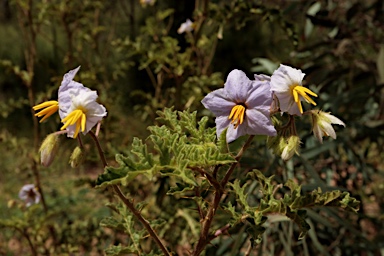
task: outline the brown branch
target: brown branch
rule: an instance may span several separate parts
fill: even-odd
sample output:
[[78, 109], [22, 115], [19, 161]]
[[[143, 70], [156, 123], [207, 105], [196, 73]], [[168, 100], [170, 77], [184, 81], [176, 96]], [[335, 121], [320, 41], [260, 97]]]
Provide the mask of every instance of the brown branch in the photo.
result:
[[213, 219], [222, 197], [224, 193], [223, 189], [226, 185], [230, 177], [242, 156], [244, 152], [250, 145], [255, 135], [250, 135], [246, 142], [235, 157], [236, 161], [229, 168], [223, 179], [220, 184], [220, 189], [215, 191], [215, 196], [206, 216], [202, 222], [202, 227], [199, 240], [192, 254], [194, 256], [200, 255], [210, 241], [209, 235], [208, 235], [210, 227], [212, 223]]
[[150, 235], [155, 241], [165, 255], [167, 255], [171, 256], [171, 255], [168, 251], [155, 232], [150, 225], [147, 220], [145, 220], [141, 214], [135, 207], [131, 201], [124, 196], [120, 189], [117, 185], [112, 185], [112, 186], [114, 190], [117, 195], [122, 201], [136, 217], [143, 225]]
[[[130, 200], [124, 196], [120, 189], [118, 185], [112, 185], [114, 191], [121, 200], [143, 225], [150, 235], [153, 238], [165, 255], [167, 255], [171, 256], [171, 255], [168, 251], [155, 232], [150, 225], [147, 220], [145, 220], [139, 211], [138, 211]], [[97, 147], [99, 155], [104, 167], [108, 166], [105, 156], [98, 139], [96, 135], [91, 131], [89, 131], [89, 133], [94, 141]]]

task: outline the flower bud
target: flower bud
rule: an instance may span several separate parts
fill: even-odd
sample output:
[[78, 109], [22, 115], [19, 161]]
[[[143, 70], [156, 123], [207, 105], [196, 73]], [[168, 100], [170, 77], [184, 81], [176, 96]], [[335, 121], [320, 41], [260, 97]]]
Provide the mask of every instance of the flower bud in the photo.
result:
[[269, 148], [271, 148], [276, 155], [280, 155], [283, 160], [286, 161], [293, 157], [295, 153], [299, 156], [300, 138], [296, 135], [292, 135], [286, 136], [278, 135], [274, 137], [268, 137], [267, 144]]
[[84, 160], [85, 156], [83, 149], [81, 147], [77, 146], [73, 151], [70, 157], [70, 158], [69, 162], [72, 168], [75, 168], [82, 164]]
[[46, 167], [49, 167], [53, 161], [58, 149], [59, 143], [58, 134], [54, 133], [47, 135], [40, 147], [39, 151], [41, 155], [41, 164]]
[[299, 156], [300, 138], [296, 135], [292, 135], [285, 140], [286, 143], [282, 144], [280, 144], [280, 146], [282, 150], [281, 156], [284, 161], [286, 161], [293, 157], [293, 156], [295, 153]]

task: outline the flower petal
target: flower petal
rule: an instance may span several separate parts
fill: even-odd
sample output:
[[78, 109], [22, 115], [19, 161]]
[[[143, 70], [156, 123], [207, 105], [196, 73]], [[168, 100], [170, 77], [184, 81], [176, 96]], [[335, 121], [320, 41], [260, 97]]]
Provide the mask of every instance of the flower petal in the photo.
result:
[[247, 109], [246, 114], [245, 127], [247, 128], [246, 130], [246, 134], [255, 135], [261, 135], [276, 136], [277, 133], [275, 128], [273, 125], [271, 120], [269, 116], [269, 111], [253, 108], [255, 109]]
[[224, 85], [224, 89], [226, 93], [228, 99], [236, 103], [244, 103], [247, 99], [249, 92], [252, 88], [252, 82], [246, 75], [243, 71], [234, 69], [230, 72]]
[[261, 108], [265, 108], [263, 109], [269, 110], [272, 102], [272, 94], [270, 90], [270, 83], [266, 81], [264, 82], [257, 81], [253, 81], [253, 86], [249, 93], [249, 94], [245, 103], [248, 109], [251, 109], [256, 107]]
[[223, 88], [214, 91], [206, 95], [202, 101], [201, 101], [205, 108], [210, 109], [208, 110], [212, 111], [215, 116], [221, 116], [226, 115], [228, 116], [232, 109], [232, 108], [237, 104], [232, 101], [230, 101], [226, 96], [225, 91]]
[[235, 129], [233, 124], [230, 124], [228, 127], [227, 133], [226, 136], [227, 143], [231, 143], [232, 142], [238, 138], [244, 135], [248, 134], [247, 131], [247, 126], [243, 125], [240, 125]]
[[327, 118], [328, 120], [329, 118], [330, 123], [335, 124], [341, 125], [345, 127], [345, 123], [338, 118], [330, 114], [331, 113], [322, 112], [323, 116]]
[[272, 91], [277, 92], [289, 92], [290, 86], [295, 84], [300, 85], [302, 84], [302, 81], [305, 75], [301, 70], [293, 68], [292, 67], [281, 64], [279, 68], [275, 70], [271, 77], [271, 87]]
[[256, 81], [270, 81], [271, 77], [267, 75], [263, 74], [255, 74], [254, 77]]
[[221, 134], [224, 130], [226, 128], [230, 125], [231, 120], [229, 118], [228, 120], [228, 115], [223, 115], [225, 116], [220, 116], [216, 117], [215, 121], [216, 125], [216, 131], [217, 137], [220, 137]]

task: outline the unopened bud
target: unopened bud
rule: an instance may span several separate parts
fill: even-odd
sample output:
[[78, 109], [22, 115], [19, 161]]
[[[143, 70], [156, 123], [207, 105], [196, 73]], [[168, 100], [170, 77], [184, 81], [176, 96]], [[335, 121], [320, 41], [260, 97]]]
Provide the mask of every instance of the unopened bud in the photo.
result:
[[77, 146], [73, 151], [70, 157], [70, 158], [69, 162], [72, 168], [75, 168], [82, 164], [84, 160], [85, 155], [83, 149], [81, 147]]
[[296, 152], [297, 155], [299, 155], [300, 139], [298, 136], [294, 135], [292, 135], [286, 139], [286, 144], [284, 145], [281, 144], [280, 146], [282, 150], [281, 156], [284, 161], [286, 161], [293, 157], [293, 156]]
[[58, 149], [59, 145], [59, 143], [58, 134], [52, 133], [47, 136], [44, 140], [40, 147], [39, 151], [41, 155], [41, 164], [46, 167], [49, 167], [53, 161]]

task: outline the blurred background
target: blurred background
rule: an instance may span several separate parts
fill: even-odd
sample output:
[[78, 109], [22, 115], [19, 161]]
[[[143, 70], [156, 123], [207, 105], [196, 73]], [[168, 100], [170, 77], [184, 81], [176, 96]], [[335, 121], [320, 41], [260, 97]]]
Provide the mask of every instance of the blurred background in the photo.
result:
[[[35, 243], [40, 255], [100, 255], [109, 244], [126, 243], [126, 236], [99, 227], [99, 221], [112, 213], [104, 205], [111, 200], [106, 193], [92, 188], [94, 179], [103, 172], [91, 140], [83, 138], [88, 160], [83, 166], [73, 169], [67, 163], [76, 142], [63, 137], [56, 161], [47, 169], [39, 165], [38, 148], [45, 136], [58, 130], [61, 125], [57, 115], [40, 125], [31, 107], [46, 100], [57, 99], [57, 90], [65, 73], [81, 65], [75, 80], [98, 92], [100, 102], [107, 108], [108, 114], [102, 125], [101, 140], [108, 159], [113, 164], [115, 154], [127, 151], [134, 136], [144, 138], [148, 135], [146, 127], [155, 123], [156, 111], [171, 106], [178, 110], [197, 110], [199, 115], [212, 115], [199, 103], [207, 93], [223, 86], [227, 75], [232, 69], [242, 69], [251, 79], [255, 73], [272, 74], [280, 63], [302, 69], [305, 74], [305, 85], [319, 95], [316, 101], [322, 110], [331, 112], [346, 123], [346, 128], [336, 127], [337, 140], [327, 138], [321, 145], [312, 137], [310, 119], [297, 126], [302, 140], [301, 155], [286, 163], [266, 151], [264, 142], [256, 143], [255, 150], [262, 156], [245, 158], [245, 163], [264, 171], [265, 175], [274, 175], [279, 183], [293, 177], [308, 192], [320, 186], [323, 190], [336, 189], [348, 191], [362, 202], [358, 215], [332, 209], [309, 209], [312, 230], [305, 239], [298, 241], [298, 232], [294, 224], [276, 220], [268, 226], [265, 239], [258, 247], [258, 255], [384, 255], [384, 161], [384, 2], [380, 0], [323, 0], [319, 1], [299, 0], [272, 0], [268, 1], [248, 0], [169, 0], [165, 1], [125, 0], [100, 1], [96, 0], [73, 1], [65, 0], [0, 0], [0, 255], [27, 255], [31, 253], [28, 245], [30, 240]], [[243, 255], [244, 237], [239, 232], [215, 243], [215, 247], [207, 251], [207, 255]], [[36, 183], [38, 178], [46, 200], [44, 206], [35, 205], [27, 210], [17, 195], [23, 184]], [[159, 187], [148, 187], [149, 180], [140, 180], [129, 188], [139, 201], [158, 193]], [[178, 255], [187, 255], [182, 245], [188, 242], [188, 236], [173, 237], [171, 233], [162, 235], [178, 249]], [[189, 18], [193, 23], [192, 31], [178, 32], [179, 27]], [[182, 230], [185, 220], [174, 217], [174, 225]], [[147, 212], [150, 217], [156, 218], [156, 213]]]

